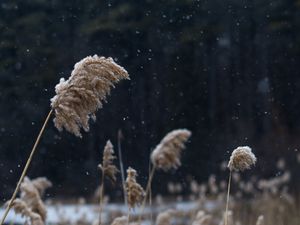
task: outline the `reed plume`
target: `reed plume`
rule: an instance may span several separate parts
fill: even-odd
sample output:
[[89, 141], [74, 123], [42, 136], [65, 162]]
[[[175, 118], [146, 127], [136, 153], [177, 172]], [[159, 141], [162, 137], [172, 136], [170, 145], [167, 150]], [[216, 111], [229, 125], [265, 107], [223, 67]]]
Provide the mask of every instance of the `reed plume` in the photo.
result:
[[45, 177], [40, 177], [36, 178], [32, 180], [31, 181], [32, 185], [36, 188], [39, 193], [40, 196], [42, 197], [44, 194], [46, 189], [50, 188], [51, 186], [52, 188], [52, 183]]
[[232, 152], [228, 165], [228, 167], [230, 171], [228, 183], [227, 196], [226, 204], [225, 217], [225, 225], [228, 225], [228, 207], [229, 203], [230, 187], [231, 183], [232, 171], [243, 171], [251, 168], [251, 166], [255, 164], [257, 160], [250, 147], [246, 146], [242, 146], [237, 148]]
[[61, 131], [63, 128], [81, 138], [80, 130], [82, 127], [85, 131], [89, 131], [89, 118], [96, 119], [95, 113], [97, 109], [102, 108], [102, 104], [106, 101], [106, 96], [110, 94], [111, 88], [122, 79], [129, 79], [129, 75], [125, 69], [114, 62], [112, 58], [99, 57], [95, 55], [93, 56], [89, 56], [76, 63], [69, 79], [67, 81], [63, 78], [60, 79], [60, 83], [55, 86], [56, 95], [51, 100], [51, 109], [48, 114], [37, 137], [15, 189], [2, 217], [1, 221], [1, 225], [3, 224], [8, 213], [12, 206], [13, 200], [15, 199], [32, 160], [38, 144], [49, 120], [53, 111], [55, 112], [55, 117], [54, 122], [56, 127]]
[[230, 171], [234, 170], [239, 171], [243, 171], [251, 168], [251, 166], [255, 164], [257, 159], [256, 158], [254, 154], [252, 152], [251, 148], [247, 146], [243, 146], [235, 149], [232, 153], [228, 164], [228, 169], [229, 167]]
[[59, 84], [57, 84], [55, 88], [56, 94], [51, 100], [51, 106], [55, 112], [55, 117], [54, 122], [57, 129], [61, 131], [64, 127], [69, 132], [79, 137], [82, 136], [80, 132], [81, 128], [87, 132], [89, 129], [89, 121], [91, 117], [94, 121], [96, 118], [95, 113], [103, 104], [106, 100], [106, 96], [110, 94], [110, 90], [115, 86], [113, 85], [123, 79], [129, 79], [129, 75], [125, 69], [114, 62], [112, 58], [99, 57], [96, 55], [92, 56], [89, 56], [76, 63], [69, 79], [67, 80], [61, 77]]
[[[142, 206], [142, 212], [143, 212], [146, 202], [147, 197], [150, 190], [152, 181], [156, 168], [166, 171], [170, 170], [172, 168], [177, 169], [181, 164], [180, 158], [182, 150], [185, 149], [185, 143], [189, 139], [191, 135], [191, 131], [184, 129], [178, 129], [170, 132], [166, 135], [156, 147], [151, 154], [150, 158], [153, 166], [149, 175], [148, 183], [147, 184], [145, 197]], [[141, 214], [138, 221], [141, 222]]]
[[205, 212], [201, 210], [199, 211], [198, 212], [195, 219], [192, 224], [193, 225], [209, 225], [211, 223], [212, 217], [211, 215], [207, 214], [205, 214]]
[[[46, 218], [47, 211], [45, 206], [41, 198], [44, 193], [45, 189], [52, 186], [51, 182], [46, 179], [42, 177], [31, 180], [26, 176], [21, 184], [20, 189], [20, 198], [15, 199], [11, 204], [14, 209], [16, 213], [21, 214], [21, 216], [25, 217], [31, 221], [31, 225], [44, 225]], [[10, 204], [10, 202], [7, 203]]]
[[157, 218], [156, 219], [156, 223], [154, 224], [161, 225], [170, 225], [172, 224], [172, 220], [175, 213], [175, 211], [171, 209], [164, 211], [158, 214]]
[[265, 216], [261, 215], [257, 218], [256, 225], [264, 225], [264, 217]]
[[41, 184], [40, 179], [33, 182], [27, 177], [25, 177], [24, 180], [21, 185], [20, 190], [20, 199], [25, 202], [28, 207], [31, 211], [40, 215], [41, 219], [45, 222], [47, 213], [46, 208], [41, 198], [40, 191], [38, 191], [43, 189], [39, 189], [36, 187], [40, 187], [36, 184]]
[[136, 205], [141, 203], [145, 195], [144, 189], [141, 186], [136, 180], [137, 174], [136, 170], [135, 170], [130, 167], [127, 170], [127, 176], [125, 184], [126, 188], [127, 197], [128, 201], [128, 204], [130, 208], [134, 208], [135, 206]]
[[98, 166], [101, 170], [104, 176], [101, 177], [106, 177], [110, 179], [113, 184], [116, 180], [116, 173], [118, 173], [119, 172], [117, 168], [113, 163], [113, 160], [116, 159], [114, 152], [113, 146], [110, 140], [108, 140], [106, 144], [104, 149], [103, 154], [102, 164], [99, 164]]
[[[24, 201], [20, 199], [15, 199], [12, 204], [12, 206], [14, 209], [16, 214], [21, 214], [21, 216], [26, 218], [27, 221], [29, 219], [31, 223], [31, 225], [44, 225], [44, 222], [39, 214], [32, 211]], [[25, 224], [27, 224], [26, 222]]]
[[181, 152], [185, 147], [185, 143], [189, 138], [191, 136], [191, 132], [189, 130], [185, 129], [177, 129], [179, 130], [174, 130], [167, 134], [160, 143], [156, 147], [153, 151], [151, 155], [151, 160], [153, 164], [156, 168], [162, 169], [166, 171], [172, 168], [177, 169], [181, 164], [180, 158]]
[[102, 173], [101, 181], [100, 194], [100, 200], [99, 221], [99, 225], [102, 223], [101, 217], [103, 205], [104, 187], [104, 177], [105, 177], [109, 178], [111, 182], [115, 183], [116, 179], [116, 173], [119, 171], [113, 163], [113, 161], [116, 157], [114, 155], [114, 151], [112, 143], [111, 143], [109, 139], [106, 144], [104, 149], [103, 154], [102, 164], [100, 164], [97, 166], [101, 169]]
[[116, 217], [113, 221], [111, 225], [126, 225], [127, 223], [127, 217], [126, 216], [122, 216], [120, 217]]

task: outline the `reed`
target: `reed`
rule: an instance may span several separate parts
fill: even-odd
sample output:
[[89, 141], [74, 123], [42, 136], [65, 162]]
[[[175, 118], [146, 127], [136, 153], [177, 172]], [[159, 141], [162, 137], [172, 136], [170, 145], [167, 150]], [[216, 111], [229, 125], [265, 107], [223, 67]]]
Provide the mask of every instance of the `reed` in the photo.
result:
[[104, 148], [103, 155], [102, 164], [100, 164], [99, 163], [98, 168], [100, 168], [102, 176], [101, 177], [100, 195], [99, 206], [100, 204], [99, 211], [99, 225], [101, 225], [102, 221], [102, 213], [103, 208], [104, 188], [104, 178], [106, 177], [113, 183], [117, 182], [116, 181], [116, 174], [119, 172], [115, 165], [114, 166], [113, 161], [116, 157], [114, 156], [114, 152], [112, 143], [108, 140]]
[[129, 79], [129, 75], [125, 69], [114, 62], [112, 58], [99, 57], [96, 55], [92, 56], [89, 56], [76, 63], [72, 72], [68, 80], [61, 78], [59, 84], [57, 84], [55, 88], [56, 94], [51, 100], [51, 108], [44, 122], [28, 158], [15, 189], [2, 217], [1, 221], [1, 225], [3, 225], [9, 211], [10, 210], [33, 158], [38, 144], [49, 120], [52, 113], [55, 113], [54, 123], [57, 129], [61, 131], [64, 127], [69, 132], [81, 138], [80, 130], [82, 127], [85, 131], [89, 131], [89, 121], [91, 117], [94, 121], [96, 118], [95, 114], [98, 109], [102, 108], [103, 104], [106, 100], [106, 96], [110, 94], [110, 90], [115, 86], [113, 85], [123, 79]]
[[228, 225], [228, 211], [230, 192], [232, 172], [233, 171], [243, 171], [251, 168], [251, 166], [255, 164], [257, 160], [250, 147], [246, 146], [242, 146], [237, 148], [232, 152], [228, 165], [228, 167], [230, 171], [228, 182], [228, 187], [227, 191], [226, 204], [224, 219], [225, 219], [225, 225]]
[[143, 214], [146, 203], [147, 197], [150, 191], [151, 185], [154, 175], [156, 169], [161, 169], [165, 171], [172, 169], [177, 169], [181, 164], [181, 153], [184, 148], [185, 150], [185, 144], [191, 135], [190, 131], [186, 129], [178, 129], [170, 132], [166, 135], [156, 147], [151, 154], [150, 158], [153, 165], [152, 169], [151, 169], [146, 188], [145, 198], [141, 207], [141, 211], [138, 222], [140, 223], [142, 214]]

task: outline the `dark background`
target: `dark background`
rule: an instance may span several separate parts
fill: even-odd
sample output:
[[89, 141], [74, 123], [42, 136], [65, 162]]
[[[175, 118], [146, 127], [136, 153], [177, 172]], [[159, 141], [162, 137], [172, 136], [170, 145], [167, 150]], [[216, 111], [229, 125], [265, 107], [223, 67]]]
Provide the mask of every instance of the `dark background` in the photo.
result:
[[11, 194], [42, 124], [50, 108], [50, 98], [54, 96], [54, 88], [60, 77], [68, 78], [75, 63], [86, 56], [95, 54], [112, 57], [129, 71], [131, 80], [121, 82], [112, 93], [104, 107], [97, 114], [97, 122], [91, 125], [91, 130], [80, 139], [65, 132], [60, 133], [54, 128], [52, 120], [48, 125], [29, 171], [29, 177], [46, 176], [54, 183], [53, 196], [91, 196], [100, 180], [100, 174], [96, 167], [102, 156], [102, 150], [108, 138], [117, 146], [117, 130], [122, 129], [124, 136], [122, 146], [125, 167], [132, 166], [140, 173], [139, 181], [145, 186], [150, 152], [168, 131], [178, 128], [186, 128], [194, 132], [182, 159], [183, 165], [178, 171], [170, 174], [158, 173], [154, 180], [154, 190], [165, 192], [165, 181], [185, 181], [189, 174], [202, 183], [211, 173], [220, 175], [220, 163], [229, 157], [232, 150], [239, 145], [250, 145], [258, 158], [258, 164], [252, 172], [261, 177], [268, 177], [277, 175], [276, 160], [282, 157], [288, 162], [287, 168], [291, 171], [294, 190], [299, 186], [299, 164], [295, 161], [300, 145], [300, 106], [300, 78], [299, 74], [300, 44], [300, 0], [211, 0], [203, 1], [182, 0], [156, 1], [152, 0], [142, 1], [57, 0], [5, 1], [1, 0], [0, 5], [0, 192], [1, 199]]

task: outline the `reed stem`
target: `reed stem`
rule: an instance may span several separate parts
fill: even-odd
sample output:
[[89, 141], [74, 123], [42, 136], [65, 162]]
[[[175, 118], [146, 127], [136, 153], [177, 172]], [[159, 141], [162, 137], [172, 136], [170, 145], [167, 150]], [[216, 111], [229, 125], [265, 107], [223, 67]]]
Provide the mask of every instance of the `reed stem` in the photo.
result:
[[123, 191], [125, 206], [126, 208], [128, 204], [127, 202], [127, 198], [125, 186], [125, 175], [123, 163], [122, 159], [121, 142], [121, 141], [123, 137], [122, 132], [120, 129], [118, 132], [118, 154], [120, 167], [122, 182]]
[[127, 220], [127, 225], [129, 225], [130, 219], [130, 209], [128, 207]]
[[53, 111], [53, 109], [51, 109], [48, 114], [40, 131], [35, 142], [28, 159], [23, 170], [18, 182], [13, 194], [6, 208], [2, 218], [1, 221], [1, 225], [3, 225], [8, 214], [12, 206], [13, 202], [14, 201], [19, 190], [22, 182], [26, 174], [32, 160], [34, 154], [36, 150], [38, 144], [45, 129], [48, 122]]
[[[153, 218], [152, 203], [152, 188], [150, 183], [149, 194], [149, 201], [150, 215], [150, 219], [151, 225], [155, 224], [153, 222]], [[151, 170], [151, 163], [149, 160], [149, 176], [150, 178]]]
[[101, 168], [102, 172], [101, 184], [100, 189], [100, 198], [99, 205], [100, 203], [99, 216], [99, 225], [101, 225], [102, 221], [102, 217], [103, 203], [104, 186], [104, 170], [102, 169]]
[[225, 218], [225, 224], [223, 225], [227, 225], [228, 223], [228, 209], [229, 201], [230, 191], [231, 181], [231, 177], [232, 173], [230, 169], [230, 171], [228, 183], [227, 198], [226, 203]]
[[139, 225], [141, 222], [141, 218], [144, 211], [147, 199], [148, 194], [151, 188], [152, 178], [153, 180], [155, 170], [156, 168], [154, 165], [151, 170], [147, 185], [146, 190], [145, 196], [141, 207], [141, 210], [138, 221]]

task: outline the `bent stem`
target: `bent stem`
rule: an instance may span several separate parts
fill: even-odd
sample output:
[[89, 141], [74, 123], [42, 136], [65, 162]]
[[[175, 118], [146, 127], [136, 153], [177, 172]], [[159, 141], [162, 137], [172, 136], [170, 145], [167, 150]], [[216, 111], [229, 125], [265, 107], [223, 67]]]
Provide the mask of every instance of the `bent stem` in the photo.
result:
[[103, 203], [104, 186], [104, 170], [102, 169], [101, 185], [100, 188], [100, 198], [99, 205], [100, 203], [99, 214], [99, 225], [101, 225], [102, 221], [102, 217]]
[[228, 223], [228, 209], [229, 201], [230, 191], [231, 181], [231, 177], [232, 173], [230, 169], [230, 171], [228, 183], [227, 198], [226, 203], [225, 218], [225, 225], [229, 224]]
[[146, 191], [143, 202], [141, 208], [141, 210], [138, 221], [139, 225], [141, 222], [141, 218], [144, 211], [147, 199], [148, 194], [151, 188], [152, 178], [153, 180], [154, 174], [156, 168], [153, 164], [153, 166], [150, 173], [146, 189]]
[[18, 192], [20, 188], [20, 186], [26, 174], [33, 157], [34, 154], [36, 150], [36, 148], [39, 142], [47, 124], [53, 111], [53, 109], [51, 109], [48, 114], [40, 131], [35, 142], [28, 159], [23, 170], [13, 194], [6, 208], [2, 218], [1, 221], [1, 225], [3, 225], [6, 218], [10, 210]]

